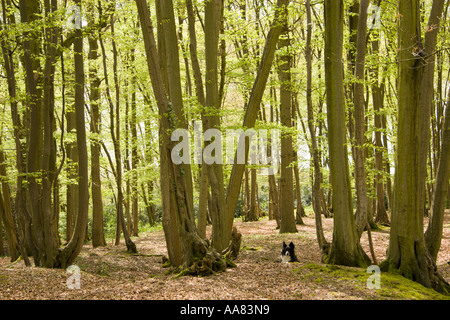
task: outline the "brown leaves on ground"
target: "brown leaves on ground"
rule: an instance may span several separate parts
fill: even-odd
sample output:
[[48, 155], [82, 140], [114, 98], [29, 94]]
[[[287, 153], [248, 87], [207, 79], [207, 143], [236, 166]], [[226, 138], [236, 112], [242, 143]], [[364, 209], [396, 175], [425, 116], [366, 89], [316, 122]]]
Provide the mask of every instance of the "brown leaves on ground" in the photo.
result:
[[[235, 262], [238, 267], [206, 277], [177, 277], [173, 274], [168, 274], [162, 263], [162, 257], [167, 255], [163, 231], [159, 230], [141, 234], [139, 238], [134, 238], [138, 251], [137, 255], [127, 253], [123, 241], [118, 247], [110, 244], [106, 247], [92, 248], [90, 244], [86, 244], [74, 264], [80, 268], [80, 289], [68, 289], [67, 281], [71, 275], [64, 270], [32, 267], [27, 268], [22, 261], [11, 263], [8, 257], [0, 257], [0, 299], [7, 299], [140, 299], [188, 300], [193, 299], [333, 299], [378, 299], [373, 290], [358, 287], [337, 277], [327, 277], [326, 281], [318, 281], [318, 277], [310, 277], [311, 271], [306, 267], [310, 263], [320, 264], [320, 254], [315, 234], [314, 219], [304, 218], [305, 225], [297, 225], [298, 233], [292, 234], [279, 234], [275, 222], [264, 218], [256, 222], [246, 222], [236, 221], [235, 225], [242, 234], [241, 250]], [[437, 262], [440, 272], [450, 282], [450, 266], [446, 264], [450, 259], [450, 216], [447, 212], [441, 249]], [[372, 231], [377, 261], [383, 261], [389, 241], [389, 230]], [[283, 241], [294, 241], [300, 263], [285, 264], [280, 262], [281, 245]], [[332, 236], [332, 219], [323, 219], [326, 238], [330, 241]], [[361, 242], [365, 250], [369, 253], [367, 233], [364, 233]]]

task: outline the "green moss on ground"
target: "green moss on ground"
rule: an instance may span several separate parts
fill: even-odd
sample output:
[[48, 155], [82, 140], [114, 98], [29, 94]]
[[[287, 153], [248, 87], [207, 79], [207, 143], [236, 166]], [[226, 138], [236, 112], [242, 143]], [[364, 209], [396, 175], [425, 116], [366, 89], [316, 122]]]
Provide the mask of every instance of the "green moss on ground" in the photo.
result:
[[450, 300], [450, 297], [441, 294], [433, 290], [399, 275], [381, 272], [380, 289], [369, 289], [367, 286], [367, 281], [374, 273], [367, 273], [366, 269], [322, 264], [309, 263], [293, 270], [305, 281], [308, 281], [315, 286], [325, 285], [334, 287], [334, 291], [341, 291], [353, 296], [365, 299], [383, 299], [406, 300]]

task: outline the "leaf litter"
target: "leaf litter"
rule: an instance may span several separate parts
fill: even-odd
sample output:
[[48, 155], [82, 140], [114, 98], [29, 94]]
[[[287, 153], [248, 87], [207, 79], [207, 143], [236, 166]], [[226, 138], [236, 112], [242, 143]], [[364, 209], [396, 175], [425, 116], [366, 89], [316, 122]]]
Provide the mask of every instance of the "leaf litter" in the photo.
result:
[[[9, 257], [0, 257], [0, 299], [18, 300], [23, 299], [82, 300], [190, 300], [231, 299], [235, 300], [346, 299], [397, 299], [395, 295], [387, 297], [381, 295], [375, 290], [366, 288], [363, 281], [357, 282], [347, 277], [334, 276], [322, 263], [319, 248], [316, 241], [314, 219], [309, 217], [303, 218], [305, 225], [297, 225], [298, 233], [280, 234], [276, 228], [276, 222], [265, 217], [255, 222], [243, 222], [237, 218], [234, 224], [242, 234], [241, 250], [235, 262], [237, 267], [207, 277], [177, 276], [163, 267], [162, 257], [167, 255], [163, 230], [159, 229], [143, 233], [134, 239], [138, 250], [138, 254], [128, 254], [123, 240], [119, 246], [110, 245], [93, 249], [90, 243], [86, 243], [74, 263], [80, 270], [80, 289], [68, 289], [68, 279], [73, 275], [65, 270], [28, 267], [21, 261], [11, 263]], [[446, 280], [450, 282], [450, 212], [445, 215], [444, 230], [441, 248], [437, 263], [439, 270]], [[372, 231], [375, 253], [378, 261], [384, 261], [389, 241], [389, 228]], [[294, 242], [299, 263], [280, 263], [280, 254], [283, 241]], [[333, 223], [333, 219], [322, 219], [326, 238], [331, 243]], [[362, 246], [369, 255], [367, 232], [361, 238]], [[352, 268], [338, 267], [351, 274]], [[310, 268], [311, 264], [320, 268]], [[212, 232], [209, 225], [208, 235]], [[317, 271], [323, 266], [324, 271]], [[429, 298], [423, 294], [423, 299]]]

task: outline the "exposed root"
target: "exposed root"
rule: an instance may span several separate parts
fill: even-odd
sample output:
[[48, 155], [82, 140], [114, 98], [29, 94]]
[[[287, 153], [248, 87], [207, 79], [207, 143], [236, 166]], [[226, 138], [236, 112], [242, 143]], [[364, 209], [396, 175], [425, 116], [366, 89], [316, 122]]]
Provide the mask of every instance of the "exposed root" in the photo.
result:
[[236, 259], [239, 253], [241, 245], [241, 241], [242, 235], [237, 229], [236, 227], [233, 227], [230, 244], [229, 245], [222, 253], [223, 256], [227, 258], [232, 260]]

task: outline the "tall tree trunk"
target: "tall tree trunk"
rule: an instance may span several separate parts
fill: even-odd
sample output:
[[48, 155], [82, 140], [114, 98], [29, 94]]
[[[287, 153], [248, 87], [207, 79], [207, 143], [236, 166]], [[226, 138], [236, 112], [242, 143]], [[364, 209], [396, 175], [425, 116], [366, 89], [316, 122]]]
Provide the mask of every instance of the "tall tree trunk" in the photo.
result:
[[[220, 110], [220, 104], [218, 86], [218, 59], [219, 53], [218, 49], [220, 28], [222, 17], [221, 18], [223, 4], [222, 0], [213, 0], [205, 3], [205, 56], [206, 74], [205, 78], [206, 94], [206, 99], [205, 101], [207, 109], [206, 120], [206, 129], [216, 129], [220, 130], [220, 117], [218, 114]], [[211, 189], [211, 209], [210, 213], [212, 218], [212, 242], [217, 251], [221, 252], [228, 247], [229, 239], [227, 232], [225, 216], [225, 192], [223, 172], [223, 167], [221, 163], [205, 164], [208, 174], [208, 179]], [[219, 150], [215, 150], [216, 155]], [[208, 146], [207, 142], [204, 147]]]
[[342, 61], [343, 38], [343, 24], [344, 4], [342, 0], [325, 0], [325, 73], [326, 77], [328, 133], [330, 164], [333, 205], [334, 218], [333, 241], [327, 262], [334, 264], [353, 266], [366, 266], [370, 261], [360, 245], [353, 216], [353, 211], [349, 173], [348, 159], [346, 147], [345, 116], [345, 108]]
[[442, 16], [445, 0], [433, 0], [430, 15], [428, 21], [427, 30], [425, 33], [423, 43], [418, 37], [419, 45], [416, 53], [426, 62], [422, 67], [420, 71], [421, 78], [417, 80], [420, 82], [417, 88], [420, 92], [419, 99], [420, 112], [418, 116], [419, 126], [418, 133], [420, 136], [419, 144], [420, 142], [419, 163], [419, 178], [418, 182], [420, 186], [416, 195], [420, 202], [419, 207], [422, 212], [422, 216], [425, 216], [426, 200], [426, 196], [427, 158], [430, 151], [430, 122], [432, 105], [434, 97], [434, 83], [436, 52], [437, 37], [439, 32], [440, 22]]
[[[15, 71], [15, 64], [13, 58], [13, 49], [6, 42], [6, 36], [0, 41], [2, 49], [4, 63], [4, 67], [6, 72], [10, 99], [12, 123], [14, 127], [13, 131], [16, 150], [16, 157], [17, 177], [16, 182], [17, 188], [14, 202], [15, 206], [15, 223], [14, 225], [20, 252], [27, 266], [31, 265], [26, 248], [31, 241], [28, 241], [29, 233], [25, 232], [30, 227], [29, 216], [26, 210], [26, 195], [23, 182], [26, 169], [26, 161], [25, 154], [26, 146], [24, 142], [25, 128], [18, 109], [17, 93]], [[8, 21], [10, 25], [14, 25], [16, 20], [14, 14], [8, 14], [12, 4], [8, 1], [2, 1], [2, 5], [3, 21]]]
[[[378, 65], [371, 67], [371, 72], [373, 77], [372, 82], [372, 94], [374, 111], [375, 141], [375, 168], [378, 172], [376, 176], [376, 213], [375, 222], [387, 225], [389, 224], [389, 218], [386, 211], [385, 200], [384, 185], [381, 172], [384, 172], [383, 150], [382, 133], [383, 125], [382, 121], [383, 115], [383, 101], [384, 95], [383, 90], [384, 84], [379, 82], [379, 74]], [[372, 53], [377, 56], [379, 52], [379, 40], [377, 39], [371, 42], [372, 46]]]
[[[100, 172], [100, 154], [101, 150], [100, 135], [101, 120], [99, 107], [100, 97], [100, 80], [98, 76], [98, 66], [99, 50], [97, 37], [93, 34], [89, 34], [88, 38], [89, 46], [89, 52], [88, 56], [89, 62], [90, 98], [91, 128], [92, 135], [91, 142], [91, 175], [92, 183], [91, 187], [92, 201], [92, 244], [94, 248], [100, 246], [106, 246], [103, 227], [103, 205]], [[95, 22], [94, 6], [89, 2], [88, 7], [89, 14], [87, 15], [88, 21], [88, 27], [92, 26]]]
[[[202, 120], [206, 126], [204, 114], [206, 103], [203, 81], [198, 58], [197, 47], [197, 40], [195, 24], [195, 15], [192, 0], [186, 0], [186, 8], [188, 20], [189, 40], [190, 40], [189, 49], [196, 91], [197, 100], [203, 108], [202, 115]], [[206, 238], [206, 229], [209, 192], [208, 174], [205, 162], [203, 162], [201, 167], [200, 180], [198, 214], [198, 219], [197, 226], [201, 238]]]
[[[133, 73], [131, 79], [131, 120], [130, 124], [131, 130], [131, 168], [132, 172], [131, 181], [131, 204], [133, 221], [132, 236], [138, 236], [139, 215], [138, 196], [138, 187], [137, 189], [138, 181], [138, 153], [137, 120], [137, 112], [136, 89], [136, 74]], [[135, 63], [135, 53], [133, 48], [131, 51], [131, 63]]]
[[[280, 233], [297, 233], [294, 212], [294, 199], [293, 176], [293, 168], [292, 170], [293, 156], [292, 135], [288, 132], [284, 132], [281, 137], [281, 156], [280, 193], [280, 208], [281, 216]], [[289, 50], [290, 44], [289, 36], [288, 17], [287, 6], [282, 10], [283, 20], [283, 32], [279, 41], [280, 50], [284, 52], [279, 61], [278, 70], [280, 85], [280, 117], [282, 126], [287, 129], [292, 128], [292, 87], [290, 71], [292, 62]]]
[[[176, 27], [175, 22], [174, 9], [172, 0], [160, 1], [161, 11], [161, 21], [163, 34], [165, 42], [165, 55], [167, 63], [167, 90], [170, 103], [175, 115], [175, 128], [187, 129], [187, 123], [183, 108], [183, 101], [179, 57], [179, 52]], [[190, 164], [185, 164], [183, 165], [185, 173], [184, 175], [186, 182], [186, 191], [188, 192], [186, 201], [190, 212], [193, 212], [193, 193], [192, 176]]]
[[[274, 175], [268, 175], [269, 191], [269, 219], [276, 219], [279, 215], [278, 189], [276, 184], [276, 180]], [[273, 123], [274, 121], [274, 108], [272, 102], [270, 105], [270, 122]], [[268, 150], [268, 154], [271, 154], [272, 150], [271, 148], [272, 141], [269, 137]], [[275, 88], [270, 88], [270, 92], [271, 98], [275, 95], [273, 93], [275, 90]], [[277, 220], [277, 228], [279, 226]]]
[[[0, 151], [0, 176], [1, 180], [0, 207], [0, 222], [2, 222], [5, 228], [10, 257], [12, 262], [19, 258], [20, 252], [18, 238], [15, 231], [14, 221], [12, 211], [10, 200], [11, 199], [9, 186], [7, 182], [8, 181], [6, 169], [5, 158], [4, 152], [2, 148]], [[0, 140], [0, 147], [3, 148], [2, 144]], [[0, 237], [2, 237], [1, 233]]]
[[[82, 248], [85, 238], [88, 218], [89, 196], [89, 192], [88, 185], [89, 181], [88, 172], [88, 162], [87, 143], [84, 112], [85, 99], [84, 94], [85, 77], [84, 70], [83, 45], [83, 34], [81, 28], [75, 29], [74, 52], [75, 76], [75, 106], [76, 128], [77, 146], [79, 158], [78, 167], [78, 184], [79, 188], [78, 197], [78, 211], [73, 234], [69, 242], [64, 248], [59, 250], [58, 259], [56, 265], [57, 267], [66, 268], [75, 260]], [[81, 0], [76, 0], [75, 3], [81, 9]]]
[[297, 200], [296, 207], [296, 223], [299, 224], [303, 225], [304, 223], [302, 217], [306, 216], [304, 208], [302, 202], [302, 198], [300, 181], [299, 170], [297, 164], [294, 168], [295, 184], [296, 202]]
[[76, 143], [74, 137], [76, 129], [75, 107], [73, 98], [75, 85], [74, 74], [69, 73], [67, 77], [68, 82], [70, 82], [68, 93], [70, 104], [65, 114], [67, 126], [66, 129], [67, 130], [66, 134], [72, 138], [66, 142], [67, 162], [67, 176], [69, 180], [66, 191], [67, 204], [66, 219], [66, 240], [70, 239], [73, 233], [74, 221], [76, 220], [77, 206], [77, 194], [78, 190], [77, 179], [77, 171], [78, 155]]
[[[42, 53], [40, 46], [42, 34], [36, 31], [31, 32], [27, 31], [23, 44], [24, 52], [24, 65], [26, 73], [27, 91], [29, 96], [28, 104], [31, 114], [28, 155], [27, 163], [28, 167], [28, 189], [30, 200], [28, 207], [31, 217], [31, 234], [29, 238], [33, 243], [28, 244], [32, 248], [35, 264], [39, 266], [55, 267], [57, 252], [57, 244], [53, 222], [52, 186], [55, 176], [55, 156], [53, 132], [54, 128], [54, 89], [53, 84], [58, 36], [58, 27], [51, 27], [46, 29], [44, 34], [45, 40], [45, 64], [42, 72], [39, 60]], [[39, 2], [29, 0], [26, 4], [21, 1], [20, 6], [21, 19], [24, 24], [38, 20], [41, 13]], [[44, 5], [45, 15], [49, 18], [56, 10], [56, 1], [46, 1]]]
[[[21, 142], [21, 130], [23, 130], [18, 113], [17, 92], [15, 73], [15, 67], [13, 59], [13, 51], [7, 43], [5, 36], [0, 42], [4, 62], [3, 65], [6, 73], [11, 110], [12, 122], [14, 127], [13, 131], [16, 150], [17, 173], [17, 183], [16, 198], [20, 198], [23, 193], [22, 182], [23, 177], [21, 177], [24, 171], [23, 164], [23, 154]], [[24, 248], [20, 229], [16, 227], [11, 206], [11, 200], [7, 180], [3, 180], [2, 184], [4, 205], [0, 215], [6, 230], [8, 245], [10, 249], [10, 257], [13, 262], [21, 255], [22, 255], [27, 265], [31, 265], [29, 261]], [[2, 13], [3, 23], [12, 25], [16, 22], [13, 14], [6, 14], [11, 5], [8, 1], [2, 1]], [[0, 161], [0, 175], [5, 179], [7, 176], [3, 150], [0, 154], [2, 158]], [[17, 217], [23, 217], [23, 212], [21, 209], [22, 204], [19, 199], [15, 212]], [[0, 32], [4, 31], [3, 24], [0, 28]]]
[[202, 239], [206, 239], [206, 233], [208, 202], [209, 195], [208, 178], [208, 174], [206, 168], [202, 168], [200, 174], [200, 183], [198, 211], [197, 226], [198, 231], [199, 235]]
[[[123, 208], [124, 197], [122, 187], [122, 166], [120, 144], [120, 90], [117, 72], [117, 52], [116, 43], [114, 39], [114, 18], [111, 14], [110, 20], [112, 37], [113, 57], [113, 74], [115, 86], [116, 100], [115, 107], [112, 100], [108, 76], [108, 71], [106, 59], [106, 53], [101, 34], [99, 32], [99, 41], [102, 53], [103, 68], [105, 85], [106, 87], [106, 95], [110, 110], [110, 131], [114, 149], [115, 161], [115, 167], [110, 159], [111, 166], [116, 180], [117, 189], [116, 204], [116, 238], [115, 244], [118, 245], [120, 241], [120, 230], [122, 230], [126, 246], [129, 252], [136, 252], [136, 247], [129, 235], [124, 215]], [[100, 16], [102, 16], [102, 8], [99, 6]]]
[[316, 135], [315, 124], [312, 100], [312, 50], [311, 46], [312, 30], [311, 7], [311, 0], [306, 0], [307, 26], [306, 60], [307, 76], [307, 84], [306, 95], [307, 103], [308, 125], [311, 143], [310, 151], [314, 169], [313, 175], [312, 198], [312, 204], [315, 216], [316, 234], [319, 246], [323, 257], [328, 254], [329, 248], [329, 244], [324, 235], [322, 224], [322, 216], [321, 218], [322, 208], [321, 201], [323, 193], [321, 189], [322, 179], [322, 175], [320, 165], [320, 158], [318, 145]]
[[398, 79], [398, 106], [397, 155], [394, 188], [394, 198], [388, 255], [386, 260], [382, 264], [382, 269], [386, 269], [390, 272], [398, 273], [423, 285], [444, 293], [450, 293], [450, 285], [437, 272], [435, 264], [425, 245], [423, 230], [423, 200], [421, 196], [425, 186], [420, 167], [422, 135], [420, 135], [421, 125], [420, 101], [422, 93], [420, 89], [424, 68], [424, 61], [422, 57], [422, 49], [420, 29], [420, 6], [419, 1], [399, 1], [398, 46], [399, 75]]
[[249, 190], [250, 188], [249, 197], [249, 209], [246, 213], [246, 221], [257, 221], [259, 217], [258, 203], [257, 198], [257, 181], [256, 168], [251, 168], [249, 169], [250, 175], [250, 183]]
[[[248, 103], [243, 123], [244, 128], [250, 128], [254, 127], [262, 98], [273, 61], [276, 47], [278, 40], [283, 28], [283, 8], [288, 5], [289, 1], [285, 0], [278, 0], [274, 9], [276, 13], [272, 22], [271, 27], [267, 36], [262, 56], [258, 69], [257, 74]], [[245, 168], [245, 164], [237, 164], [235, 155], [235, 160], [230, 177], [227, 192], [225, 214], [227, 222], [226, 231], [230, 238], [235, 210], [239, 196], [240, 188]], [[249, 146], [246, 142], [245, 150], [246, 160], [248, 156]]]
[[369, 200], [367, 196], [365, 161], [365, 112], [364, 89], [365, 67], [365, 60], [367, 41], [366, 43], [367, 17], [367, 12], [369, 0], [360, 0], [356, 50], [355, 77], [354, 92], [354, 105], [355, 145], [354, 149], [355, 159], [355, 178], [356, 184], [357, 206], [355, 221], [358, 238], [360, 238], [363, 231], [367, 223], [367, 219], [369, 214]]
[[169, 101], [166, 96], [156, 43], [149, 11], [145, 0], [136, 0], [146, 51], [148, 68], [150, 75], [154, 94], [155, 94], [160, 116], [160, 158], [161, 188], [163, 211], [163, 223], [169, 257], [172, 266], [181, 267], [191, 273], [206, 273], [225, 269], [227, 265], [220, 255], [203, 240], [199, 236], [195, 225], [193, 209], [189, 204], [190, 191], [183, 173], [184, 169], [181, 165], [176, 165], [172, 162], [171, 153], [173, 145], [168, 131], [176, 128], [177, 123], [176, 114], [169, 109]]
[[441, 244], [443, 228], [444, 213], [446, 206], [448, 191], [448, 184], [450, 157], [450, 92], [445, 113], [445, 116], [441, 148], [439, 162], [436, 175], [436, 179], [434, 187], [434, 191], [431, 204], [431, 212], [427, 229], [425, 233], [425, 240], [426, 246], [432, 258], [436, 261]]
[[[42, 143], [41, 117], [42, 109], [42, 81], [41, 68], [39, 58], [41, 54], [39, 45], [41, 34], [37, 31], [27, 31], [24, 35], [22, 44], [24, 53], [22, 60], [26, 75], [26, 88], [28, 96], [27, 102], [27, 106], [30, 111], [30, 119], [29, 128], [27, 131], [27, 146], [26, 173], [34, 173], [27, 177], [27, 187], [25, 188], [26, 196], [29, 200], [25, 204], [27, 212], [26, 216], [27, 218], [26, 235], [27, 244], [31, 251], [36, 265], [43, 265], [39, 250], [43, 247], [42, 240], [42, 219], [38, 220], [40, 218], [39, 205], [38, 185], [33, 175], [39, 172], [39, 165]], [[20, 1], [20, 10], [21, 22], [26, 24], [37, 20], [39, 12], [39, 1]]]
[[[114, 17], [111, 15], [111, 31], [113, 38], [112, 37], [113, 57], [113, 70], [116, 98], [115, 117], [113, 115], [113, 107], [111, 110], [111, 131], [115, 154], [116, 165], [117, 195], [117, 217], [120, 221], [121, 227], [128, 252], [136, 252], [136, 247], [134, 243], [130, 238], [129, 229], [126, 224], [123, 209], [124, 197], [122, 187], [122, 159], [120, 144], [120, 88], [117, 71], [118, 60], [118, 56], [115, 39], [114, 38]], [[128, 226], [132, 222], [128, 219]]]
[[[388, 200], [388, 208], [390, 213], [392, 213], [393, 199], [392, 183], [391, 174], [391, 165], [389, 159], [386, 159], [384, 163], [385, 163], [385, 170], [387, 178], [386, 181], [386, 193]], [[388, 135], [386, 131], [387, 129], [387, 116], [383, 114], [381, 116], [381, 121], [383, 130], [383, 134], [382, 138], [383, 142], [383, 146], [385, 150], [388, 150]], [[384, 82], [383, 84], [383, 88], [386, 88], [386, 84]]]

